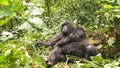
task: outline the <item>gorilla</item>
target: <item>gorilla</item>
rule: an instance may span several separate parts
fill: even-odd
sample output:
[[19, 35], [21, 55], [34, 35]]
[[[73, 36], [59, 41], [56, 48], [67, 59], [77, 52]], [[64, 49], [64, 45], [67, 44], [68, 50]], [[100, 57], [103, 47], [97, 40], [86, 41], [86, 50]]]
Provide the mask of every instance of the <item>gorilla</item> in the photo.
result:
[[50, 66], [52, 66], [56, 64], [57, 62], [66, 61], [66, 55], [78, 56], [79, 57], [84, 58], [88, 60], [92, 60], [89, 58], [92, 56], [94, 56], [98, 54], [96, 47], [92, 45], [89, 45], [86, 34], [84, 28], [80, 26], [75, 28], [72, 22], [68, 21], [64, 23], [61, 25], [61, 33], [56, 36], [53, 38], [45, 42], [36, 42], [38, 43], [34, 45], [38, 46], [36, 45], [40, 44], [46, 46], [53, 46], [53, 48], [50, 54], [50, 55], [46, 61], [46, 63]]

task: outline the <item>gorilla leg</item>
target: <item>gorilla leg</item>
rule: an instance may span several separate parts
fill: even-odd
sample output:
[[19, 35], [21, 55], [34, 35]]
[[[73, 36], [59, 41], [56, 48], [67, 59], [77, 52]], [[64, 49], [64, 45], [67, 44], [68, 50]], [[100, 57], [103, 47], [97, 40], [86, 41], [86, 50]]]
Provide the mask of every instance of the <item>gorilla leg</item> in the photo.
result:
[[98, 52], [95, 46], [91, 45], [90, 45], [86, 47], [86, 51], [84, 59], [85, 58], [89, 60], [92, 60], [90, 58], [91, 56], [95, 56], [99, 53]]
[[46, 63], [51, 66], [55, 65], [57, 62], [66, 61], [66, 56], [62, 54], [62, 49], [59, 47], [55, 47], [57, 48], [54, 48], [51, 52], [49, 57]]

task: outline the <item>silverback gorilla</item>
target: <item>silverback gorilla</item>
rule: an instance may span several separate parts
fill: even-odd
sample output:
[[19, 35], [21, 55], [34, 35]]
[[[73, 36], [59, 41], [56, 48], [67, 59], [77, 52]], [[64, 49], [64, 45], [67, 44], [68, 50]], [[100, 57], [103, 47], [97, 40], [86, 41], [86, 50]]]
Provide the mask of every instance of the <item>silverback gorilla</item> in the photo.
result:
[[50, 41], [42, 42], [36, 42], [36, 44], [34, 45], [38, 46], [38, 44], [44, 45], [47, 46], [53, 46], [53, 50], [51, 51], [50, 55], [47, 60], [46, 63], [51, 66], [57, 63], [58, 62], [62, 61], [66, 61], [66, 55], [70, 55], [77, 56], [82, 58], [86, 58], [87, 60], [91, 60], [90, 57], [90, 56], [94, 56], [97, 55], [98, 52], [97, 51], [96, 47], [92, 45], [89, 45], [85, 31], [81, 26], [75, 28], [72, 22], [68, 21], [64, 23], [61, 25], [61, 33], [55, 37], [49, 40]]

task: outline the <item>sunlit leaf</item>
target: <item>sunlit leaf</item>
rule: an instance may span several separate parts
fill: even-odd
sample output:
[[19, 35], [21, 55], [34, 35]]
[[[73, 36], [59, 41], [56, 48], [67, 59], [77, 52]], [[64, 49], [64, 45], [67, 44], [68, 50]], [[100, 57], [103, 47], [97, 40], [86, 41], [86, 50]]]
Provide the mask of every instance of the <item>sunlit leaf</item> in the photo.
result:
[[5, 56], [9, 55], [11, 53], [11, 49], [8, 50], [7, 49], [4, 55]]
[[100, 44], [100, 45], [97, 46], [97, 49], [100, 49], [104, 46]]
[[101, 60], [102, 59], [102, 55], [100, 54], [98, 54], [98, 55], [91, 59], [94, 60]]
[[0, 4], [3, 5], [4, 5], [8, 6], [9, 4], [8, 0], [0, 0]]
[[113, 6], [111, 5], [105, 5], [104, 8], [109, 9], [113, 8]]
[[112, 64], [108, 63], [110, 64], [107, 64], [103, 67], [106, 68], [111, 68], [112, 66]]
[[112, 46], [115, 41], [111, 38], [109, 38], [108, 43], [109, 46]]
[[4, 63], [6, 61], [6, 57], [4, 56], [0, 56], [0, 63]]
[[36, 26], [34, 27], [42, 28], [40, 27], [44, 25], [44, 24], [43, 20], [38, 17], [35, 17], [27, 19]]
[[108, 38], [110, 36], [108, 34], [104, 34], [105, 38]]

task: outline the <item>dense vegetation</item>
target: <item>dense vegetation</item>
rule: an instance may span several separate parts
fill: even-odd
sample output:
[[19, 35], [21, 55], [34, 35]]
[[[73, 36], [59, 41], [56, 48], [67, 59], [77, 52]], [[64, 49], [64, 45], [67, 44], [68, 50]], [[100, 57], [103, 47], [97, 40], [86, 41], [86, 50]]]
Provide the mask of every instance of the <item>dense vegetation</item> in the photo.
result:
[[51, 47], [47, 47], [42, 46], [38, 48], [35, 47], [33, 43], [37, 40], [44, 41], [42, 40], [49, 39], [58, 33], [59, 33], [60, 25], [62, 22], [67, 21], [69, 20], [74, 22], [75, 26], [79, 26], [79, 25], [83, 26], [86, 30], [90, 42], [94, 44], [94, 40], [96, 43], [96, 39], [100, 43], [95, 44], [100, 53], [96, 56], [92, 57], [92, 61], [87, 61], [81, 62], [81, 59], [77, 59], [76, 57], [67, 57], [68, 60], [72, 60], [75, 62], [73, 63], [68, 63], [67, 61], [62, 63], [59, 63], [53, 67], [58, 68], [80, 68], [78, 67], [85, 68], [90, 68], [88, 67], [97, 68], [119, 68], [120, 66], [120, 27], [120, 0], [0, 0], [0, 68], [42, 68], [46, 67], [46, 65], [43, 60], [48, 56], [51, 49]]

